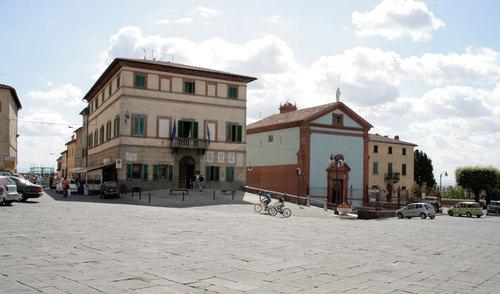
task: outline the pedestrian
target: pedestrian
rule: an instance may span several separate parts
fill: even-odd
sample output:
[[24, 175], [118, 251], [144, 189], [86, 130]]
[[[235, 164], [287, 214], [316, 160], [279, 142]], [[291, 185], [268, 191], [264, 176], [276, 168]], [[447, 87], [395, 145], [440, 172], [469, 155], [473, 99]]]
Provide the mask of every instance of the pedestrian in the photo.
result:
[[49, 189], [52, 189], [54, 180], [54, 175], [52, 175], [54, 174], [50, 175], [49, 180]]
[[37, 185], [42, 185], [43, 183], [43, 176], [41, 174], [37, 177], [36, 182]]
[[63, 196], [64, 198], [68, 198], [69, 182], [65, 176], [64, 179], [62, 183], [63, 192]]
[[193, 174], [190, 180], [191, 180], [191, 187], [189, 187], [193, 190], [195, 190], [195, 187], [197, 178], [195, 174]]
[[200, 183], [200, 191], [203, 191], [205, 187], [205, 181], [204, 176], [200, 173], [199, 179]]

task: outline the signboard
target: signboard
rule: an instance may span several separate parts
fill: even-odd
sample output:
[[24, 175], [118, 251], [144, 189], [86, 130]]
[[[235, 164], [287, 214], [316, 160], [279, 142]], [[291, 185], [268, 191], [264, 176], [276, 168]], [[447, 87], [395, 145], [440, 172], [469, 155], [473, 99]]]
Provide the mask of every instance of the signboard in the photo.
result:
[[123, 165], [122, 160], [123, 159], [116, 159], [115, 166], [116, 169], [119, 170], [117, 169], [122, 169], [122, 163]]
[[125, 160], [128, 161], [137, 161], [137, 155], [136, 153], [132, 153], [126, 152], [125, 155]]

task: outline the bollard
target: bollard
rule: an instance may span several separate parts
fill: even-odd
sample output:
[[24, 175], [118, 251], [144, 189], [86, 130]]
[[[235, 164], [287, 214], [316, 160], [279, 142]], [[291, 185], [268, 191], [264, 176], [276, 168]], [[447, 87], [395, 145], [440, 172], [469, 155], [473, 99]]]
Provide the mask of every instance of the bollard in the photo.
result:
[[232, 194], [232, 200], [234, 200], [235, 192], [233, 189]]
[[183, 190], [182, 195], [182, 202], [186, 201], [185, 200], [185, 195]]
[[213, 190], [213, 200], [215, 200], [215, 190]]
[[134, 194], [134, 192], [132, 188], [131, 194], [131, 198], [133, 198]]
[[324, 206], [324, 210], [327, 211], [327, 199], [325, 199]]
[[149, 193], [149, 198], [148, 203], [151, 203], [151, 193]]
[[141, 196], [142, 196], [140, 191], [139, 194], [139, 200], [141, 200]]

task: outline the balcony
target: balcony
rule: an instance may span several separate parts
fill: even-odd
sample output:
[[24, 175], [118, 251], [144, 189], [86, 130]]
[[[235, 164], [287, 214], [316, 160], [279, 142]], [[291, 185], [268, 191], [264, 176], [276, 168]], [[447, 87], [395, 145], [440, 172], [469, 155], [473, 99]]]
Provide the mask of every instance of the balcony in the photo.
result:
[[385, 181], [389, 182], [393, 182], [394, 183], [399, 182], [400, 178], [400, 173], [398, 172], [393, 172], [385, 174]]
[[203, 154], [208, 147], [209, 143], [209, 141], [205, 139], [185, 138], [172, 138], [172, 140], [171, 147], [175, 150], [177, 150], [181, 148], [188, 149], [194, 149], [200, 151], [201, 151]]

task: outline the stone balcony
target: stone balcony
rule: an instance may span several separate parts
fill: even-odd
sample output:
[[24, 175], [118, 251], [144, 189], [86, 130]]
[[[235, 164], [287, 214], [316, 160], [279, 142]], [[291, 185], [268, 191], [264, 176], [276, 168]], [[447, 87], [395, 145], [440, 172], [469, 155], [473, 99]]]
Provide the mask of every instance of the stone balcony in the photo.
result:
[[197, 150], [203, 153], [205, 152], [209, 145], [209, 141], [205, 139], [187, 138], [172, 138], [172, 141], [171, 146], [174, 150], [183, 149], [192, 149]]

